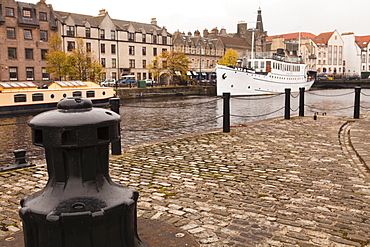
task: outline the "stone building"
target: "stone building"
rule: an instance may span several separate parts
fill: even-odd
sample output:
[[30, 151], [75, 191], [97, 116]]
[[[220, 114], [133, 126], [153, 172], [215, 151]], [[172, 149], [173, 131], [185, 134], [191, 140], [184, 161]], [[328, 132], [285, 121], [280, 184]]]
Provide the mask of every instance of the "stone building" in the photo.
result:
[[36, 4], [25, 3], [12, 0], [0, 0], [0, 81], [33, 81], [40, 84], [51, 79], [49, 74], [46, 73], [46, 60], [45, 55], [48, 49], [48, 42], [49, 38], [52, 34], [57, 32], [57, 26], [52, 6], [46, 4], [45, 0], [41, 0]]
[[173, 35], [173, 50], [176, 51], [184, 52], [187, 57], [190, 61], [189, 70], [188, 75], [195, 80], [210, 81], [215, 78], [215, 67], [217, 63], [222, 57], [224, 54], [224, 46], [220, 40], [216, 36], [213, 38], [209, 37], [206, 30], [205, 31], [206, 37], [200, 35], [200, 31], [195, 31], [193, 36], [190, 31], [187, 35], [178, 31]]
[[119, 79], [125, 75], [133, 75], [139, 80], [152, 79], [152, 76], [146, 68], [147, 65], [153, 61], [156, 55], [160, 55], [163, 51], [170, 50], [172, 42], [172, 35], [163, 27], [159, 27], [155, 18], [153, 18], [150, 24], [119, 20], [111, 18], [106, 10], [101, 10], [98, 16], [94, 16], [84, 15], [66, 12], [54, 11], [57, 19], [59, 33], [62, 38], [65, 51], [71, 51], [75, 46], [77, 39], [81, 37], [86, 46], [86, 50], [91, 51], [97, 60], [100, 61], [105, 69], [105, 78], [110, 79]]

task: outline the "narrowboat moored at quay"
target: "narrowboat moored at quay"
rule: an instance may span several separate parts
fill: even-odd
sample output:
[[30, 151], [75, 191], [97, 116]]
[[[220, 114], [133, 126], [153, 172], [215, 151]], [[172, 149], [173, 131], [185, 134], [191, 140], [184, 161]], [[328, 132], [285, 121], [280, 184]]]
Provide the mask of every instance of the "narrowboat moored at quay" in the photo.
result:
[[81, 97], [88, 98], [93, 102], [94, 106], [101, 106], [108, 105], [109, 98], [114, 97], [114, 90], [110, 87], [102, 87], [98, 84], [93, 82], [79, 81], [54, 81], [46, 88], [40, 88], [35, 84], [31, 82], [0, 82], [0, 115], [5, 115], [17, 113], [17, 114], [37, 112], [40, 112], [56, 108], [58, 102], [62, 99], [68, 97]]

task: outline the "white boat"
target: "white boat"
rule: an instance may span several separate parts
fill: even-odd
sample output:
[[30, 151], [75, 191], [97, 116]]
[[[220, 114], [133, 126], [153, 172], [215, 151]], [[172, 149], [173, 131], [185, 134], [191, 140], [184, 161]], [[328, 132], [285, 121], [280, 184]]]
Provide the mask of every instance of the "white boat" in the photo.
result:
[[292, 92], [299, 92], [299, 88], [305, 88], [306, 91], [310, 89], [314, 82], [314, 76], [310, 75], [305, 64], [292, 61], [287, 61], [287, 58], [275, 55], [264, 58], [259, 57], [248, 59], [240, 68], [236, 68], [219, 65], [216, 66], [217, 82], [217, 95], [221, 96], [225, 93], [229, 93], [233, 96], [240, 96], [284, 93], [286, 88], [290, 88]]
[[58, 102], [62, 99], [68, 97], [81, 97], [88, 98], [93, 101], [94, 106], [99, 106], [108, 105], [109, 98], [114, 97], [114, 90], [110, 87], [102, 87], [98, 84], [93, 82], [71, 81], [55, 81], [46, 88], [41, 89], [35, 84], [31, 82], [0, 82], [0, 115], [20, 113], [42, 112], [43, 111], [56, 108]]

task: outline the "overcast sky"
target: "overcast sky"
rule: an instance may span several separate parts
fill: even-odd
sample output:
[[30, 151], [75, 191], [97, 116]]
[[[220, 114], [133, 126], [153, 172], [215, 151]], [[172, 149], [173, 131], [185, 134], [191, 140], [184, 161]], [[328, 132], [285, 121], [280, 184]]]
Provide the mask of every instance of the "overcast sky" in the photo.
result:
[[[341, 33], [348, 32], [354, 32], [356, 36], [370, 35], [370, 0], [243, 0], [188, 0], [184, 1], [166, 0], [127, 0], [123, 1], [115, 0], [92, 1], [84, 0], [45, 0], [56, 10], [97, 16], [100, 9], [105, 9], [113, 19], [150, 23], [151, 18], [156, 18], [159, 26], [164, 26], [172, 33], [178, 30], [186, 33], [190, 31], [218, 28], [226, 28], [228, 33], [236, 32], [238, 22], [243, 21], [248, 23], [248, 27], [255, 27], [258, 8], [261, 6], [264, 28], [268, 35], [273, 35], [297, 32], [310, 32], [316, 35], [337, 30]], [[35, 3], [39, 0], [19, 0], [23, 2]]]

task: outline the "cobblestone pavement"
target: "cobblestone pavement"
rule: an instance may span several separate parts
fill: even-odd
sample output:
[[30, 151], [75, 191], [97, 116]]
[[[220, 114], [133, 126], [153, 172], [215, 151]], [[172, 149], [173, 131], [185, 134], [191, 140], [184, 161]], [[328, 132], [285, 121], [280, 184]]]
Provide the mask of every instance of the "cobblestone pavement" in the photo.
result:
[[[110, 157], [112, 180], [138, 190], [140, 194], [138, 205], [138, 217], [160, 220], [187, 231], [203, 246], [370, 246], [370, 174], [366, 164], [370, 164], [370, 116], [365, 116], [358, 120], [340, 118], [329, 116], [319, 116], [316, 121], [311, 117], [294, 117], [290, 120], [275, 119], [252, 123], [232, 128], [231, 133], [212, 132], [186, 136], [177, 139], [130, 148], [120, 156]], [[42, 189], [47, 181], [47, 172], [44, 165], [33, 168], [10, 172], [0, 174], [0, 222], [1, 226], [0, 237], [21, 230], [18, 213], [20, 200], [23, 196]]]

